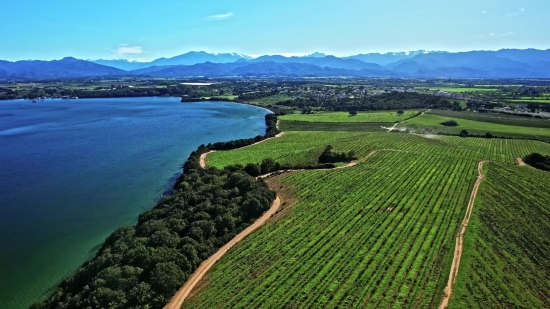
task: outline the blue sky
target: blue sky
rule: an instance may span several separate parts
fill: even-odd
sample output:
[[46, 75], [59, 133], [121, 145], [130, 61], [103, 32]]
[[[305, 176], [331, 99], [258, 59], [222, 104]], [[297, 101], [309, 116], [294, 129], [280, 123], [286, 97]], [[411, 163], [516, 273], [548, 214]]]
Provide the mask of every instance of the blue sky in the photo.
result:
[[467, 0], [455, 1], [431, 0], [265, 0], [258, 1], [230, 0], [93, 0], [18, 0], [14, 1], [2, 1], [0, 24], [0, 60], [42, 59], [47, 60], [71, 56], [84, 59], [119, 59], [150, 60], [162, 57], [170, 57], [193, 50], [203, 50], [209, 52], [236, 52], [254, 55], [273, 54], [300, 55], [318, 51], [339, 56], [372, 52], [406, 51], [419, 49], [456, 51], [479, 50], [494, 50], [504, 48], [550, 48], [550, 0]]

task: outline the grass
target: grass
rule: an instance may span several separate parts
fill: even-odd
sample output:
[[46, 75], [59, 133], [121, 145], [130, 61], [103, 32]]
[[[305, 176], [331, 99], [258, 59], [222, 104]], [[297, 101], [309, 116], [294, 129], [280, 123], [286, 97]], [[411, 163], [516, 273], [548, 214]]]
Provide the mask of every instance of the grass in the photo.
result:
[[426, 114], [421, 117], [417, 117], [406, 121], [398, 126], [399, 129], [408, 129], [421, 131], [425, 129], [429, 129], [435, 132], [439, 132], [451, 134], [457, 134], [462, 130], [467, 130], [470, 134], [483, 135], [488, 132], [496, 136], [505, 136], [529, 138], [542, 139], [550, 139], [550, 128], [545, 128], [527, 127], [507, 125], [464, 119], [457, 120], [459, 126], [453, 127], [445, 127], [440, 123], [450, 120], [454, 120], [451, 118], [430, 114]]
[[293, 99], [290, 96], [277, 94], [279, 95], [275, 95], [259, 99], [249, 101], [255, 104], [264, 106], [267, 105], [275, 105], [280, 102]]
[[410, 118], [419, 113], [418, 111], [405, 111], [403, 115], [399, 116], [394, 110], [393, 112], [360, 112], [355, 116], [350, 116], [348, 112], [320, 112], [312, 114], [295, 114], [280, 116], [279, 120], [292, 121], [321, 122], [353, 123], [358, 122], [366, 122], [385, 123], [396, 122]]
[[546, 118], [541, 118], [517, 116], [511, 114], [495, 113], [490, 112], [488, 113], [471, 112], [463, 111], [459, 112], [455, 111], [434, 109], [428, 113], [431, 114], [456, 119], [464, 119], [499, 124], [518, 126], [531, 127], [550, 128], [550, 120]]
[[489, 163], [487, 177], [481, 187], [474, 209], [471, 223], [465, 239], [465, 251], [454, 294], [449, 309], [468, 308], [550, 308], [550, 299], [550, 248], [547, 237], [550, 233], [550, 193], [547, 189], [550, 185], [550, 178], [547, 173], [525, 167], [512, 166], [498, 163]]
[[394, 123], [381, 123], [359, 122], [338, 123], [330, 122], [316, 122], [298, 121], [294, 121], [280, 120], [279, 127], [282, 131], [351, 131], [374, 132], [383, 132], [388, 130], [384, 128], [392, 127]]

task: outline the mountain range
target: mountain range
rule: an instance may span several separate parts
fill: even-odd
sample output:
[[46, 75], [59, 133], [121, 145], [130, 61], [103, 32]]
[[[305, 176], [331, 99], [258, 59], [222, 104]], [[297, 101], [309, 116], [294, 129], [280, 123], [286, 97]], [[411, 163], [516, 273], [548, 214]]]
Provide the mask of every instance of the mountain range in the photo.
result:
[[320, 53], [315, 53], [300, 57], [286, 57], [278, 55], [263, 56], [255, 58], [235, 53], [212, 54], [204, 52], [191, 52], [171, 58], [160, 58], [150, 62], [134, 62], [126, 60], [81, 60], [70, 57], [52, 61], [22, 61], [12, 62], [0, 60], [0, 79], [54, 79], [117, 76], [145, 76], [175, 78], [190, 77], [255, 76], [313, 76], [402, 77], [421, 77], [432, 78], [437, 77], [460, 78], [550, 78], [550, 50], [524, 49], [505, 49], [497, 51], [477, 51], [453, 53], [439, 51], [435, 52], [421, 51], [383, 54], [375, 53], [343, 57], [337, 57]]

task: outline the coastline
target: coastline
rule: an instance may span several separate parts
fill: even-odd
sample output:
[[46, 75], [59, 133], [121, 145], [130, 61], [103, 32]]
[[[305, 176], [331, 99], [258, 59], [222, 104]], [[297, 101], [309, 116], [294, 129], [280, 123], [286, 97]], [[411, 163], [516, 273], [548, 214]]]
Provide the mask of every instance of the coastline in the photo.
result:
[[[54, 291], [58, 291], [56, 294], [63, 293], [64, 287], [68, 287], [67, 282], [72, 282], [74, 276], [82, 272], [82, 270], [78, 269], [70, 276], [64, 278], [62, 284], [54, 286], [49, 289], [49, 296], [44, 301], [44, 305], [48, 303], [53, 304], [57, 302]], [[201, 151], [205, 145], [200, 145], [197, 150], [191, 153], [191, 155], [184, 165], [183, 170], [179, 177], [175, 177], [176, 179], [175, 183], [172, 183], [174, 189], [181, 185], [180, 180], [185, 178], [186, 171], [195, 163], [193, 154]], [[140, 217], [145, 214], [155, 209], [166, 201], [173, 200], [177, 194], [177, 190], [171, 189], [172, 193], [168, 195], [165, 192], [156, 206], [149, 210], [141, 213]], [[99, 257], [108, 245], [109, 239], [113, 237], [113, 233], [98, 247], [101, 247], [98, 252], [94, 254], [92, 259], [88, 259], [81, 268], [91, 263]], [[261, 136], [262, 140], [269, 138], [269, 131], [273, 130], [273, 126], [270, 126], [268, 121], [269, 117], [267, 116], [273, 115], [270, 111], [265, 118], [265, 135]], [[257, 138], [240, 139], [235, 141], [240, 141], [247, 144], [252, 142], [260, 136], [255, 137]], [[228, 145], [234, 141], [229, 142], [218, 142], [210, 147], [216, 147], [216, 145]], [[236, 102], [227, 102], [231, 104]], [[249, 104], [241, 104], [245, 106]], [[261, 108], [265, 111], [269, 110]], [[224, 103], [226, 102], [222, 101], [220, 102]], [[41, 306], [36, 308], [42, 308]]]

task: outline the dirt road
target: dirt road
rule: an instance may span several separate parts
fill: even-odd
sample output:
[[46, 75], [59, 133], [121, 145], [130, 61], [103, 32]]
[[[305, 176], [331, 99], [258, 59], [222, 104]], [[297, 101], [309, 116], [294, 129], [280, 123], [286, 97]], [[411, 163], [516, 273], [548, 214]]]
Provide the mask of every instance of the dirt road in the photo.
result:
[[443, 298], [442, 302], [439, 307], [439, 309], [443, 309], [447, 307], [452, 294], [452, 288], [458, 274], [459, 266], [463, 251], [464, 237], [471, 215], [480, 184], [485, 177], [482, 170], [483, 168], [483, 164], [488, 161], [481, 161], [478, 165], [478, 177], [474, 186], [467, 208], [465, 216], [461, 225], [461, 229], [459, 233], [456, 238], [456, 241], [454, 255], [450, 271], [448, 282], [443, 294]]
[[518, 157], [517, 159], [516, 157], [516, 160], [519, 166], [528, 166], [523, 160], [523, 159]]
[[[392, 127], [388, 129], [388, 132], [392, 132], [396, 127], [398, 125], [404, 122], [405, 121], [412, 119], [412, 118], [409, 118], [409, 119], [399, 122], [395, 123]], [[412, 117], [414, 118], [419, 117], [423, 115], [427, 112], [431, 111], [431, 109], [430, 109], [425, 112], [421, 112], [421, 114], [415, 117]]]
[[216, 253], [206, 260], [202, 262], [195, 272], [191, 276], [184, 285], [173, 297], [170, 301], [164, 308], [167, 309], [180, 309], [187, 296], [200, 281], [206, 272], [232, 247], [254, 231], [266, 223], [267, 220], [279, 210], [281, 203], [279, 196], [275, 200], [268, 211], [267, 211], [251, 225], [233, 238], [232, 240], [219, 249]]

